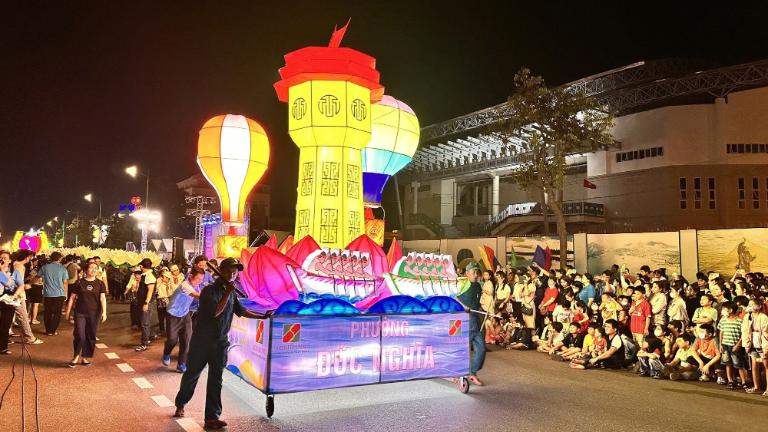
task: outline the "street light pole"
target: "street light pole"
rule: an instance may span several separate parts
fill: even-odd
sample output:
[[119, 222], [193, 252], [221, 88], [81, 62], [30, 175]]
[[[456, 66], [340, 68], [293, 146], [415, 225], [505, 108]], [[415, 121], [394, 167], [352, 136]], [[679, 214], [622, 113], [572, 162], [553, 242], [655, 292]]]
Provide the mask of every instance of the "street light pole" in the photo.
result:
[[151, 211], [145, 208], [131, 214], [131, 216], [136, 218], [142, 235], [141, 240], [141, 252], [145, 252], [147, 248], [149, 231], [158, 231], [162, 215], [157, 211]]
[[146, 179], [146, 185], [145, 200], [146, 208], [149, 209], [149, 180], [150, 182], [149, 173], [150, 173], [149, 168], [147, 168]]
[[133, 165], [126, 168], [125, 171], [128, 175], [134, 178], [138, 175], [142, 175], [142, 176], [146, 177], [146, 186], [144, 203], [144, 207], [148, 209], [149, 207], [149, 193], [150, 171], [148, 167], [145, 174], [139, 171], [137, 165]]

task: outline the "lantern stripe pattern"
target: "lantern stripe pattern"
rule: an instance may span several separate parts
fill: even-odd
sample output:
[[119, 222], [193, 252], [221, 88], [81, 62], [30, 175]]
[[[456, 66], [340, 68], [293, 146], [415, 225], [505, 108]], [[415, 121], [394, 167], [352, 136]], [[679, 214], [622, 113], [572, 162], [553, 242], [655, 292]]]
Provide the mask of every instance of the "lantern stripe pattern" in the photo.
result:
[[411, 160], [417, 149], [420, 135], [419, 121], [414, 112], [408, 105], [388, 95], [384, 95], [381, 101], [372, 106], [371, 140], [362, 152], [362, 160], [364, 176], [363, 185], [366, 204], [380, 205], [382, 192], [389, 178], [407, 165]]
[[214, 117], [206, 122], [200, 132], [198, 144], [198, 164], [204, 176], [217, 192], [221, 205], [222, 221], [231, 224], [243, 224], [245, 203], [251, 191], [266, 171], [270, 152], [268, 139], [264, 130], [258, 123], [241, 115], [226, 114]]

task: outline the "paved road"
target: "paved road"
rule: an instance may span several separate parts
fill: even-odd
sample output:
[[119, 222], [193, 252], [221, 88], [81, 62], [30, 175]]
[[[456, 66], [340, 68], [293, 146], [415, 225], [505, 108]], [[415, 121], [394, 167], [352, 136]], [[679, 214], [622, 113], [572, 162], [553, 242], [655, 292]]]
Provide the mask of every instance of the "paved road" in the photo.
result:
[[[460, 394], [449, 381], [439, 380], [400, 383], [276, 396], [275, 416], [269, 421], [264, 415], [264, 396], [225, 371], [223, 419], [230, 423], [229, 431], [406, 431], [438, 430], [443, 431], [528, 431], [561, 430], [622, 431], [689, 431], [698, 430], [735, 432], [765, 430], [764, 422], [768, 411], [768, 398], [727, 391], [713, 384], [685, 383], [644, 379], [622, 372], [598, 371], [573, 371], [536, 353], [497, 351], [490, 353], [481, 375], [488, 385], [481, 388], [473, 387], [469, 395]], [[45, 345], [29, 347], [39, 384], [39, 412], [42, 431], [167, 431], [200, 430], [203, 416], [204, 393], [202, 387], [188, 407], [188, 419], [182, 425], [171, 418], [173, 408], [158, 406], [173, 401], [180, 377], [175, 371], [160, 366], [160, 344], [145, 353], [135, 353], [132, 348], [139, 336], [126, 328], [127, 305], [111, 305], [112, 315], [99, 331], [101, 342], [107, 346], [98, 350], [93, 367], [69, 369], [64, 365], [71, 357], [71, 325], [65, 323], [58, 336], [45, 338]], [[21, 431], [21, 365], [16, 363], [16, 377], [7, 394], [0, 413], [0, 430]], [[26, 431], [34, 431], [34, 382], [28, 366], [24, 373]], [[0, 391], [11, 379], [13, 362], [18, 360], [19, 345], [13, 345], [14, 357], [0, 357]], [[140, 388], [133, 379], [145, 379], [151, 388]], [[122, 372], [116, 365], [127, 363], [134, 371]], [[120, 358], [108, 359], [106, 353], [115, 353]]]

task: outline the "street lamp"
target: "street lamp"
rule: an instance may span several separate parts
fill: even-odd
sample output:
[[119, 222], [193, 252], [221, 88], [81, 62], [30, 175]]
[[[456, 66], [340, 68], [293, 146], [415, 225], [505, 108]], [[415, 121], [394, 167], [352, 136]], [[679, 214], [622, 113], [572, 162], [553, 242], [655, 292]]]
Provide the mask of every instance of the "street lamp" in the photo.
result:
[[[102, 203], [100, 198], [99, 200], [99, 214], [96, 226], [97, 225], [99, 229], [98, 237], [95, 237], [97, 245], [101, 245], [104, 241], [101, 227], [102, 225]], [[92, 203], [93, 201], [93, 193], [89, 193], [84, 196], [84, 198], [87, 202]]]
[[158, 211], [152, 211], [146, 208], [134, 212], [129, 216], [136, 218], [138, 227], [141, 231], [142, 235], [141, 242], [141, 252], [145, 252], [147, 247], [148, 235], [148, 231], [159, 231], [160, 223], [162, 219], [162, 214]]
[[[89, 193], [84, 196], [84, 198], [87, 202], [92, 203], [93, 201], [93, 193]], [[102, 215], [102, 203], [100, 198], [99, 200], [99, 223], [101, 223]]]
[[142, 176], [146, 177], [146, 184], [145, 203], [145, 207], [149, 209], [149, 168], [146, 173], [141, 173], [136, 165], [131, 165], [133, 166], [126, 167], [125, 170], [126, 173], [133, 178], [135, 178], [138, 176]]

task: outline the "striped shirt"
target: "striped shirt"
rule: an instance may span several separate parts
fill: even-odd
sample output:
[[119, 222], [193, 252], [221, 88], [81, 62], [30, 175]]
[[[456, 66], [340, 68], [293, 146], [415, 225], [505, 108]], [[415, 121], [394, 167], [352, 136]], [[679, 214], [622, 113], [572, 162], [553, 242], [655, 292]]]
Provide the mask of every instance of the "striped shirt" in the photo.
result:
[[736, 345], [741, 336], [741, 329], [742, 319], [738, 318], [723, 318], [719, 323], [717, 327], [721, 332], [722, 336], [722, 345], [731, 347]]

